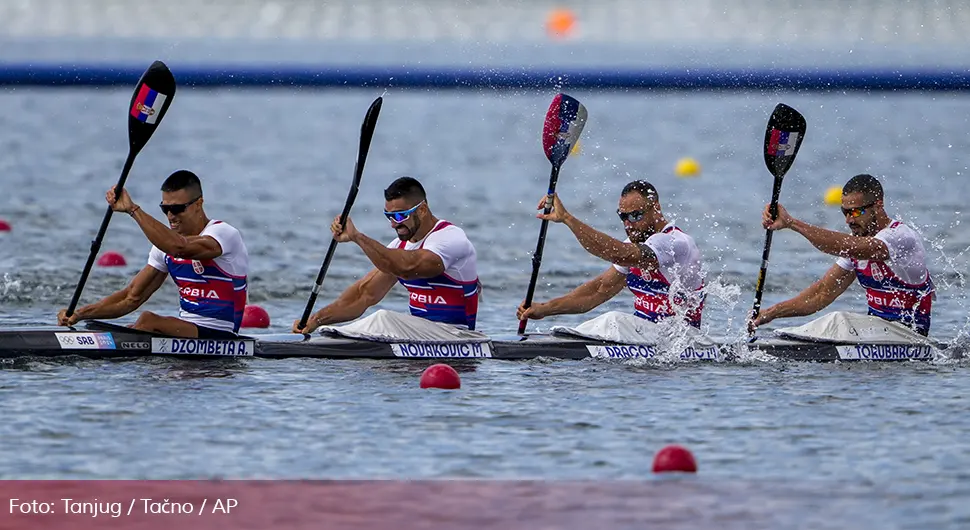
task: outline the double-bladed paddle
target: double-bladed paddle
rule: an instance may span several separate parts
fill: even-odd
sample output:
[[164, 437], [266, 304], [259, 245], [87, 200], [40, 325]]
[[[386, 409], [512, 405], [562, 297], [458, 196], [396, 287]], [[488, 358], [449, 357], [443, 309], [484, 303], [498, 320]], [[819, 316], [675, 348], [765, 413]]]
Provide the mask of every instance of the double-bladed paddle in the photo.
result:
[[[764, 157], [767, 168], [774, 177], [772, 196], [769, 208], [772, 219], [776, 219], [779, 198], [783, 179], [793, 163], [806, 131], [806, 120], [798, 111], [780, 102], [775, 108], [768, 121], [764, 143]], [[759, 316], [773, 232], [767, 229], [760, 271], [751, 318], [753, 320]]]
[[[341, 228], [345, 225], [358, 192], [366, 160], [371, 142], [376, 126], [383, 101], [382, 97], [377, 97], [370, 106], [362, 123], [359, 146], [353, 181], [340, 218]], [[335, 252], [337, 245], [337, 240], [333, 237], [318, 275], [299, 325], [300, 330], [306, 326], [321, 287]]]
[[[128, 123], [129, 151], [122, 172], [115, 188], [115, 195], [120, 194], [137, 155], [145, 146], [161, 122], [173, 100], [176, 90], [176, 82], [168, 67], [162, 61], [155, 61], [144, 73], [137, 84], [128, 109]], [[113, 212], [110, 205], [107, 209], [96, 237], [92, 242], [91, 249], [80, 279], [66, 313], [67, 318], [73, 314], [104, 237]]]
[[[553, 205], [553, 198], [561, 166], [569, 155], [572, 148], [578, 140], [587, 121], [587, 111], [583, 105], [573, 97], [560, 93], [553, 100], [546, 114], [543, 130], [542, 141], [545, 153], [552, 165], [544, 213], [549, 214]], [[538, 277], [549, 220], [542, 220], [536, 249], [532, 259], [533, 269], [524, 305], [528, 309], [531, 305]], [[524, 319], [519, 322], [518, 334], [524, 334], [528, 321]]]

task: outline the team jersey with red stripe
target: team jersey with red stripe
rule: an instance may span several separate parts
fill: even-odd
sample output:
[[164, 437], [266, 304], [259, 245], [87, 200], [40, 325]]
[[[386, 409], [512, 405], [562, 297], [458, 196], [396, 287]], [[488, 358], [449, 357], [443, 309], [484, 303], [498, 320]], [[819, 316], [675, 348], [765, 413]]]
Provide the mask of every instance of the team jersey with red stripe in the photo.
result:
[[935, 291], [931, 277], [925, 263], [925, 251], [920, 237], [914, 230], [899, 221], [894, 221], [873, 237], [886, 243], [890, 256], [888, 261], [859, 260], [848, 258], [839, 258], [837, 264], [845, 270], [854, 270], [859, 283], [865, 288], [869, 315], [877, 316], [888, 321], [898, 321], [912, 328], [920, 334], [928, 335], [931, 322], [931, 309]]
[[477, 272], [477, 257], [474, 247], [460, 228], [444, 220], [439, 220], [433, 229], [420, 242], [401, 241], [397, 240], [390, 243], [387, 247], [409, 250], [425, 249], [433, 252], [441, 258], [445, 269], [443, 273], [433, 278], [419, 279], [397, 279], [409, 291], [409, 308], [411, 314], [432, 321], [463, 326], [475, 330], [480, 289], [480, 284]]
[[223, 253], [217, 258], [206, 260], [181, 259], [167, 254], [153, 246], [147, 263], [158, 270], [169, 273], [179, 289], [181, 319], [206, 328], [235, 332], [239, 330], [247, 298], [248, 252], [237, 229], [226, 223], [212, 220], [199, 235], [213, 237], [222, 247]]
[[703, 288], [704, 284], [700, 251], [692, 238], [672, 224], [667, 224], [663, 230], [650, 236], [644, 244], [657, 256], [659, 270], [644, 270], [639, 267], [622, 267], [614, 264], [615, 269], [626, 275], [628, 287], [634, 296], [634, 315], [655, 322], [677, 315], [677, 307], [685, 314], [685, 319], [691, 326], [700, 327], [704, 301]]

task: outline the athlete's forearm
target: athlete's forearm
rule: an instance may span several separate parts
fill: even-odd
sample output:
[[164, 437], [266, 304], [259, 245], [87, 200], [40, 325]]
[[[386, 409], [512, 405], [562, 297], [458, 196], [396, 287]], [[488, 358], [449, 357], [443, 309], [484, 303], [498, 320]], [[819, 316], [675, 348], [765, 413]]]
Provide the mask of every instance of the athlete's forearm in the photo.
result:
[[827, 307], [832, 302], [813, 286], [804, 292], [793, 298], [777, 304], [770, 309], [769, 315], [773, 319], [805, 316], [813, 314]]
[[569, 293], [561, 297], [555, 298], [546, 303], [546, 313], [550, 316], [564, 314], [578, 314], [585, 313], [597, 307], [610, 298], [612, 294], [602, 289], [598, 280], [592, 280], [578, 287]]
[[353, 320], [360, 317], [370, 307], [376, 303], [371, 297], [367, 296], [363, 293], [359, 284], [355, 283], [343, 293], [333, 302], [320, 310], [311, 317], [317, 326], [336, 324]]
[[188, 244], [188, 240], [183, 236], [174, 230], [166, 226], [150, 215], [145, 212], [136, 204], [133, 210], [130, 214], [137, 223], [145, 235], [153, 245], [165, 253], [174, 256], [179, 257]]
[[588, 252], [606, 261], [624, 266], [635, 266], [639, 258], [639, 252], [635, 245], [628, 245], [587, 225], [574, 216], [569, 214], [563, 222], [570, 229], [578, 241], [583, 247]]
[[401, 249], [391, 249], [362, 233], [358, 233], [353, 240], [364, 252], [377, 269], [383, 272], [399, 278], [410, 278], [413, 271], [417, 264], [416, 253], [405, 251]]
[[859, 240], [857, 237], [815, 226], [796, 219], [794, 219], [791, 225], [791, 229], [806, 238], [817, 249], [827, 254], [843, 257], [855, 257], [851, 254], [855, 249]]
[[128, 290], [126, 289], [114, 293], [97, 302], [79, 308], [75, 311], [80, 320], [99, 319], [112, 319], [121, 317], [131, 313], [141, 305], [138, 300], [135, 300], [127, 296]]

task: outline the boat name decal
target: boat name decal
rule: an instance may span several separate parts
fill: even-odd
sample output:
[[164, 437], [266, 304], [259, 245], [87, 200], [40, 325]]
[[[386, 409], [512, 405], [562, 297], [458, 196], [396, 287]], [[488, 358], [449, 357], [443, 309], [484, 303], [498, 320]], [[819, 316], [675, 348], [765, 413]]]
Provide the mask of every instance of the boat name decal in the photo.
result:
[[151, 345], [151, 352], [155, 353], [179, 355], [198, 355], [238, 357], [243, 356], [253, 356], [254, 350], [254, 341], [248, 340], [223, 340], [201, 339], [161, 338], [152, 338]]
[[860, 345], [836, 346], [839, 359], [846, 360], [885, 360], [932, 359], [932, 348], [928, 346], [881, 344], [858, 344]]
[[492, 357], [491, 347], [489, 343], [460, 343], [426, 344], [395, 343], [390, 345], [395, 356], [400, 357], [456, 358], [488, 358]]
[[[658, 356], [658, 350], [652, 345], [620, 345], [610, 346], [586, 345], [587, 350], [593, 358], [609, 359], [652, 358]], [[678, 357], [682, 360], [691, 360], [695, 359], [708, 360], [720, 360], [721, 357], [718, 348], [714, 346], [698, 349], [691, 346], [685, 349]]]
[[68, 333], [56, 332], [55, 335], [61, 348], [64, 349], [116, 349], [114, 339], [110, 333]]

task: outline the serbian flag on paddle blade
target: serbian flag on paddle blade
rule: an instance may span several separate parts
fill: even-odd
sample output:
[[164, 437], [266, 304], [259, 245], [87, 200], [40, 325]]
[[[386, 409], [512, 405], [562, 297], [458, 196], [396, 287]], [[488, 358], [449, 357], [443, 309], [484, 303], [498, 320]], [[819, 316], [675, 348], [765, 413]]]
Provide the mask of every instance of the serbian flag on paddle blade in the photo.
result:
[[768, 154], [775, 156], [786, 156], [794, 152], [798, 137], [798, 132], [781, 131], [777, 129], [773, 129], [770, 138]]
[[142, 85], [140, 90], [134, 102], [130, 113], [132, 117], [148, 124], [154, 124], [157, 120], [167, 96], [152, 89], [147, 85]]

